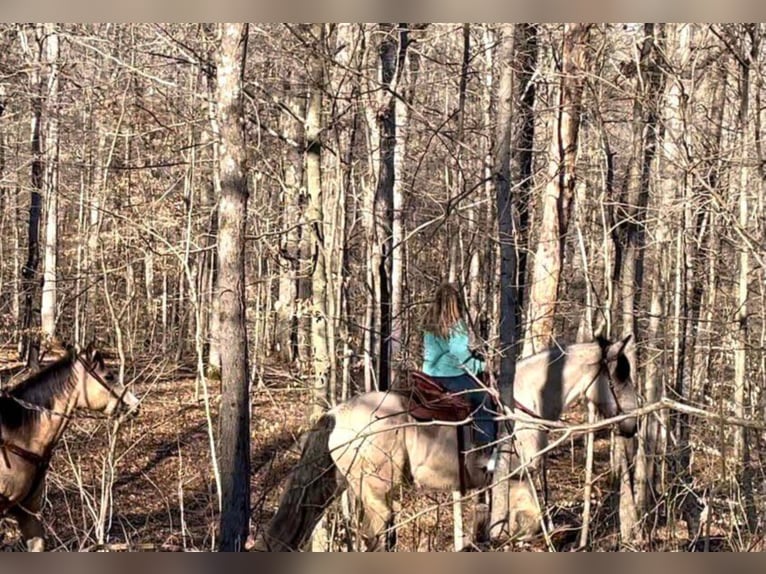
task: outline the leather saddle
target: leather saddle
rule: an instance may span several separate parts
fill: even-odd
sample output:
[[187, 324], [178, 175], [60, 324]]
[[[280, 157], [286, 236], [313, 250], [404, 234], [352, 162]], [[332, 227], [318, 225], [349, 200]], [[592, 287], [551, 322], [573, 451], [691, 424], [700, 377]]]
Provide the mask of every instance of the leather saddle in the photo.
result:
[[[473, 409], [465, 394], [455, 393], [447, 390], [431, 377], [420, 371], [410, 371], [406, 377], [408, 388], [402, 392], [409, 398], [408, 411], [411, 416], [421, 422], [439, 421], [452, 422], [463, 421], [470, 417]], [[464, 495], [468, 488], [484, 485], [487, 475], [483, 467], [485, 463], [480, 456], [468, 454], [474, 441], [472, 424], [464, 424], [456, 427], [458, 453], [460, 490]]]
[[406, 392], [409, 396], [409, 407], [408, 412], [417, 420], [425, 422], [430, 421], [438, 421], [455, 422], [464, 420], [470, 415], [472, 408], [465, 395], [453, 393], [447, 390], [425, 373], [418, 371], [410, 371], [408, 375], [409, 388]]

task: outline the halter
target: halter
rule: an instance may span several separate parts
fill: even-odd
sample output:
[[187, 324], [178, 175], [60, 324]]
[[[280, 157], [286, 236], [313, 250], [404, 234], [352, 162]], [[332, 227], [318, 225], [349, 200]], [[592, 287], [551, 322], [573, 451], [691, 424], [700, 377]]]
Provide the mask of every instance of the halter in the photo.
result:
[[606, 371], [606, 375], [608, 380], [608, 387], [616, 406], [617, 411], [615, 416], [626, 414], [622, 407], [619, 399], [614, 387], [614, 382], [609, 369], [609, 362], [605, 356], [602, 357], [599, 362], [599, 368], [594, 376], [583, 391], [583, 395], [592, 386], [603, 371]]

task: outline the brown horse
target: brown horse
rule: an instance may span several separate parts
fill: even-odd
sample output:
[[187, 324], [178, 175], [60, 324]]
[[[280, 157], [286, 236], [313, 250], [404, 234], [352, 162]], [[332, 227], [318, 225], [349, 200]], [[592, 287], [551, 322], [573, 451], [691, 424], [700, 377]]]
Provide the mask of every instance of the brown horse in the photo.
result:
[[[362, 534], [368, 549], [377, 550], [383, 547], [390, 550], [395, 542], [393, 494], [397, 485], [412, 481], [418, 487], [453, 492], [461, 487], [457, 434], [454, 426], [436, 423], [420, 423], [410, 415], [407, 395], [395, 392], [367, 392], [354, 397], [325, 413], [308, 434], [299, 463], [293, 471], [278, 508], [259, 544], [266, 550], [289, 551], [302, 549], [326, 507], [347, 487], [362, 506]], [[638, 404], [630, 375], [630, 365], [624, 354], [627, 338], [614, 344], [603, 339], [550, 349], [521, 361], [517, 365], [514, 389], [519, 391], [519, 401], [524, 411], [545, 420], [557, 420], [566, 409], [582, 396], [595, 405], [602, 415], [608, 417], [632, 412]], [[541, 512], [526, 481], [513, 481], [511, 485], [509, 502], [516, 505], [512, 512], [519, 524], [528, 529]], [[530, 462], [544, 445], [543, 432], [527, 424], [514, 439], [521, 460]], [[465, 488], [484, 488], [493, 477], [468, 473], [462, 480]], [[635, 417], [629, 417], [620, 423], [620, 433], [631, 437], [636, 431]]]
[[16, 519], [29, 551], [44, 551], [44, 529], [39, 517], [44, 500], [44, 486], [47, 469], [54, 449], [77, 409], [101, 412], [108, 416], [119, 413], [136, 414], [139, 403], [138, 398], [116, 380], [105, 364], [101, 353], [90, 348], [80, 353], [69, 351], [67, 355], [0, 394], [0, 515], [7, 513]]

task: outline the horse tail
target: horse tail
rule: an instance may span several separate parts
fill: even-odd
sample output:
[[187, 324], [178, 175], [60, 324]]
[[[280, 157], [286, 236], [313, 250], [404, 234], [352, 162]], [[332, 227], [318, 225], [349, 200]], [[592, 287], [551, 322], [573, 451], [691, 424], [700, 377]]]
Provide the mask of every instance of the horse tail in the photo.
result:
[[336, 466], [330, 455], [329, 438], [335, 427], [336, 423], [334, 414], [325, 413], [309, 432], [304, 443], [300, 459], [292, 473], [281, 497], [277, 511], [268, 526], [263, 541], [269, 551], [299, 551], [309, 539], [316, 525], [326, 509], [342, 490]]

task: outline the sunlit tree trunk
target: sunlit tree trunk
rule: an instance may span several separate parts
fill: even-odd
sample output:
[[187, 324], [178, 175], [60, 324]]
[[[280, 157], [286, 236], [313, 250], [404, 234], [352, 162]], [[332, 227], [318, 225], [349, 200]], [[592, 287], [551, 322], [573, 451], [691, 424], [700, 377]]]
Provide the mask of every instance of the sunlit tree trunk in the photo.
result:
[[575, 182], [575, 165], [583, 88], [589, 65], [589, 40], [591, 24], [569, 23], [565, 25], [561, 63], [561, 78], [549, 153], [548, 182], [543, 193], [538, 241], [534, 258], [527, 313], [528, 325], [523, 354], [527, 356], [541, 350], [551, 343], [558, 296], [558, 290], [565, 237], [568, 227]]
[[409, 31], [407, 24], [401, 24], [398, 30], [398, 77], [393, 82], [391, 104], [393, 108], [394, 122], [393, 161], [391, 248], [390, 254], [391, 262], [390, 280], [391, 284], [391, 329], [389, 351], [392, 372], [398, 369], [402, 364], [403, 357], [401, 351], [404, 333], [404, 294], [406, 245], [404, 241], [406, 232], [405, 189], [405, 166], [407, 143], [409, 106], [411, 102], [412, 92], [416, 84], [418, 59], [410, 56], [408, 51]]
[[313, 48], [310, 58], [310, 80], [305, 129], [306, 147], [306, 182], [309, 201], [306, 212], [306, 222], [310, 229], [314, 264], [312, 274], [311, 338], [313, 351], [313, 375], [311, 415], [317, 417], [326, 410], [330, 397], [329, 381], [330, 365], [328, 334], [327, 287], [327, 247], [326, 243], [327, 229], [325, 222], [324, 199], [321, 164], [322, 141], [321, 136], [323, 124], [321, 118], [325, 77], [325, 52], [326, 30], [324, 23], [310, 26], [310, 31]]
[[250, 418], [245, 289], [245, 227], [249, 192], [246, 171], [246, 149], [242, 90], [248, 27], [243, 24], [220, 24], [218, 31], [220, 44], [216, 55], [217, 82], [216, 93], [220, 149], [219, 164], [221, 187], [218, 210], [219, 231], [218, 236], [218, 295], [220, 303], [220, 325], [221, 351], [221, 371], [222, 387], [220, 413], [220, 437], [219, 460], [221, 479], [221, 512], [219, 542], [219, 551], [242, 551], [247, 536], [250, 504]]
[[[379, 283], [380, 325], [380, 353], [378, 369], [378, 385], [380, 389], [388, 389], [391, 381], [392, 369], [392, 345], [395, 334], [393, 328], [394, 310], [393, 306], [394, 272], [398, 283], [402, 281], [401, 246], [396, 246], [394, 236], [403, 237], [401, 203], [401, 181], [397, 181], [397, 169], [401, 173], [403, 153], [397, 135], [397, 121], [404, 121], [406, 126], [404, 103], [399, 101], [398, 88], [405, 66], [409, 31], [406, 25], [380, 24], [380, 32], [385, 35], [379, 44], [380, 86], [382, 93], [382, 104], [377, 113], [377, 120], [380, 139], [380, 160], [375, 198], [375, 226], [380, 249]], [[397, 296], [401, 301], [401, 284], [396, 286]], [[395, 249], [401, 250], [395, 259]]]
[[353, 193], [358, 175], [356, 166], [362, 154], [362, 122], [359, 71], [363, 61], [359, 48], [362, 44], [362, 31], [357, 23], [340, 23], [337, 27], [335, 57], [338, 65], [334, 70], [332, 91], [337, 96], [332, 106], [334, 114], [339, 118], [334, 120], [338, 154], [335, 165], [338, 192], [331, 208], [334, 215], [334, 225], [337, 231], [334, 235], [333, 262], [328, 275], [333, 281], [334, 323], [337, 343], [335, 360], [339, 362], [337, 379], [340, 385], [338, 399], [345, 402], [354, 391], [351, 376], [351, 361], [354, 345], [353, 333], [357, 331], [352, 321], [354, 314], [349, 300], [348, 289], [351, 279], [348, 267], [352, 260], [349, 245], [349, 228], [355, 225], [354, 214], [357, 204]]
[[[367, 145], [369, 149], [366, 176], [362, 178], [363, 194], [363, 222], [365, 233], [365, 253], [366, 257], [365, 274], [365, 305], [363, 349], [364, 357], [364, 387], [367, 392], [381, 387], [378, 378], [381, 355], [381, 312], [380, 293], [382, 252], [379, 237], [377, 189], [382, 170], [382, 138], [378, 118], [378, 110], [382, 109], [384, 98], [378, 81], [373, 81], [368, 77], [363, 89], [363, 95]], [[368, 55], [367, 65], [376, 70], [380, 66], [378, 53], [379, 44], [373, 41], [375, 28], [365, 26], [363, 30], [363, 44]]]
[[[493, 176], [495, 185], [500, 253], [500, 293], [499, 316], [500, 362], [498, 386], [504, 404], [513, 409], [513, 385], [517, 352], [518, 260], [518, 247], [519, 235], [514, 216], [515, 205], [531, 183], [532, 143], [534, 136], [533, 108], [534, 104], [534, 89], [531, 84], [537, 60], [537, 25], [531, 24], [505, 25], [501, 27], [501, 43], [499, 53], [501, 66], [497, 89], [497, 116], [493, 150], [494, 164]], [[499, 483], [492, 494], [491, 538], [499, 538], [508, 533], [508, 481]], [[501, 477], [511, 470], [511, 443], [506, 441], [499, 458], [496, 476]], [[507, 437], [506, 428], [501, 424], [499, 437]], [[515, 181], [520, 191], [511, 191]]]
[[56, 334], [57, 292], [58, 221], [58, 187], [59, 111], [58, 107], [59, 89], [58, 61], [59, 57], [59, 41], [55, 23], [42, 24], [43, 48], [43, 64], [46, 69], [47, 80], [45, 109], [46, 113], [44, 144], [45, 164], [44, 186], [46, 202], [46, 226], [43, 271], [43, 280], [41, 310], [42, 337], [47, 340], [53, 339]]
[[22, 319], [22, 357], [29, 366], [36, 366], [39, 358], [40, 342], [38, 328], [40, 317], [35, 308], [39, 304], [38, 299], [40, 248], [40, 225], [45, 173], [45, 147], [43, 127], [45, 86], [40, 68], [44, 52], [42, 29], [38, 27], [36, 33], [39, 54], [35, 56], [29, 46], [26, 30], [20, 29], [20, 40], [30, 68], [29, 75], [32, 108], [31, 147], [32, 152], [30, 198], [27, 233], [27, 257], [22, 269], [23, 314]]
[[[760, 24], [746, 24], [742, 34], [743, 48], [739, 57], [740, 67], [740, 106], [738, 122], [739, 138], [739, 156], [741, 163], [739, 167], [738, 206], [738, 225], [743, 232], [749, 231], [749, 198], [751, 181], [750, 174], [750, 151], [752, 147], [753, 124], [750, 119], [751, 67], [759, 63]], [[747, 360], [749, 301], [750, 247], [744, 240], [739, 247], [738, 264], [736, 328], [734, 358], [734, 391], [735, 415], [743, 419], [746, 415], [746, 406], [749, 401], [749, 387], [747, 383]], [[753, 490], [749, 434], [746, 427], [740, 425], [736, 429], [734, 449], [739, 468], [739, 479], [746, 522], [751, 531], [756, 527], [757, 519]], [[748, 38], [750, 42], [750, 50], [746, 49]]]
[[[632, 334], [634, 342], [627, 350], [632, 366], [632, 372], [636, 372], [639, 362], [636, 352], [641, 339], [636, 320], [639, 311], [643, 286], [643, 268], [646, 232], [645, 228], [651, 170], [656, 149], [657, 112], [655, 104], [660, 95], [661, 74], [655, 62], [655, 28], [653, 24], [644, 24], [643, 39], [636, 64], [636, 76], [633, 109], [632, 142], [625, 187], [618, 209], [616, 230], [612, 233], [615, 240], [615, 252], [619, 254], [615, 259], [615, 292], [619, 291], [619, 305], [617, 310], [620, 314], [621, 338]], [[631, 541], [637, 533], [636, 528], [639, 515], [633, 488], [633, 468], [630, 460], [627, 439], [616, 438], [616, 454], [620, 467], [619, 478], [620, 500], [620, 522], [621, 534], [624, 541]], [[646, 482], [646, 452], [642, 443], [636, 472], [638, 481]]]
[[284, 113], [283, 128], [287, 141], [282, 152], [282, 174], [283, 180], [281, 207], [282, 214], [281, 219], [282, 234], [279, 239], [279, 261], [280, 265], [276, 314], [276, 334], [278, 353], [282, 360], [291, 363], [302, 357], [307, 360], [310, 355], [310, 349], [305, 345], [300, 345], [299, 326], [299, 284], [307, 281], [307, 254], [301, 252], [301, 235], [309, 232], [301, 228], [300, 224], [303, 214], [304, 160], [302, 150], [304, 139], [304, 127], [301, 120], [306, 114], [305, 99], [300, 92], [300, 79], [295, 70], [286, 70], [288, 87], [286, 103], [291, 113]]

